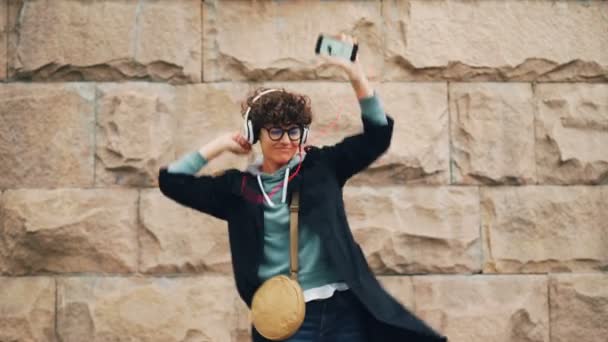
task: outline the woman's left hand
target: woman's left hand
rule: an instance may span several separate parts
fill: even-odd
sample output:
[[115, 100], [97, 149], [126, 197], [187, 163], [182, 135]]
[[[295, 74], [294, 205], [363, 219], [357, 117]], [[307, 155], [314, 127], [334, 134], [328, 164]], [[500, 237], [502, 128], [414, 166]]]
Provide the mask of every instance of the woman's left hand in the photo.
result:
[[[360, 55], [358, 52], [354, 62], [352, 62], [343, 58], [322, 54], [318, 55], [328, 63], [339, 67], [343, 69], [347, 74], [350, 80], [359, 80], [367, 78], [364, 72], [360, 62]], [[351, 36], [342, 33], [337, 36], [329, 35], [331, 37], [335, 39], [343, 41], [348, 43], [353, 44], [357, 43], [357, 40]]]

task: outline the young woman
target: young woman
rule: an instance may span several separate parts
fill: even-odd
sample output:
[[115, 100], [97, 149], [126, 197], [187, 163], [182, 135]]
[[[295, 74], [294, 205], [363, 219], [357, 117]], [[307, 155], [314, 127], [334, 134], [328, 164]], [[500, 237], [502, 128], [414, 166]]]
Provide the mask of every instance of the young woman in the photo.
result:
[[[447, 341], [388, 294], [373, 275], [359, 246], [354, 239], [347, 221], [342, 195], [342, 187], [351, 176], [364, 169], [386, 151], [390, 144], [394, 120], [385, 114], [377, 93], [371, 88], [357, 57], [355, 63], [331, 57], [323, 57], [327, 62], [341, 67], [348, 75], [362, 111], [363, 132], [346, 138], [332, 146], [302, 148], [312, 117], [309, 97], [281, 89], [259, 89], [244, 103], [243, 110], [249, 123], [249, 138], [238, 132], [223, 134], [208, 144], [159, 169], [159, 188], [164, 195], [183, 205], [227, 221], [233, 268], [238, 294], [249, 307], [256, 289], [267, 279], [278, 274], [289, 274], [289, 204], [294, 188], [300, 191], [299, 226], [299, 267], [298, 280], [304, 291], [306, 306], [305, 321], [296, 334], [286, 341], [369, 342], [406, 341]], [[260, 141], [263, 158], [242, 171], [232, 169], [215, 176], [194, 176], [200, 169], [223, 152], [245, 154], [251, 151], [250, 141]], [[252, 341], [267, 341], [255, 329], [252, 325]], [[353, 43], [352, 37], [340, 35], [339, 39]]]

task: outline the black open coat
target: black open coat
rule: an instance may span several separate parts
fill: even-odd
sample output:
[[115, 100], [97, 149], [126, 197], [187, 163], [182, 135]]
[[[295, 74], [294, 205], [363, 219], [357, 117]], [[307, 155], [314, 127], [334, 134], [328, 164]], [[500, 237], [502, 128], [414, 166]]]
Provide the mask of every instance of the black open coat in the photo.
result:
[[[300, 189], [299, 222], [318, 231], [327, 248], [328, 254], [337, 271], [367, 310], [367, 329], [373, 342], [412, 341], [448, 341], [445, 337], [437, 333], [392, 297], [379, 283], [370, 269], [360, 247], [353, 237], [346, 217], [342, 194], [343, 185], [351, 176], [367, 167], [389, 148], [393, 130], [393, 119], [387, 115], [389, 125], [379, 126], [362, 117], [364, 129], [362, 133], [348, 137], [335, 145], [321, 148], [306, 147], [307, 154], [298, 173], [289, 184], [287, 196], [289, 200], [294, 189]], [[256, 273], [263, 256], [264, 229], [263, 202], [254, 200], [260, 196], [255, 177], [233, 168], [220, 175], [199, 177], [191, 175], [168, 172], [164, 166], [159, 171], [159, 188], [164, 195], [183, 205], [227, 221], [233, 268], [237, 290], [243, 301], [250, 307], [254, 292], [262, 283]]]

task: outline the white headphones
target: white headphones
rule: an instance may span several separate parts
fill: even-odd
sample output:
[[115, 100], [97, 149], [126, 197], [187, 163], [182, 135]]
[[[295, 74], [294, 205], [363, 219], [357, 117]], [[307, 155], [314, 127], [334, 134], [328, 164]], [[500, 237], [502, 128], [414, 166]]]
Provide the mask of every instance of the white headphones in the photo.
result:
[[[259, 139], [257, 132], [254, 131], [253, 126], [253, 122], [249, 117], [249, 113], [251, 109], [249, 105], [245, 113], [244, 119], [243, 130], [243, 134], [249, 143], [253, 145]], [[305, 144], [309, 134], [310, 128], [304, 125], [300, 144]], [[263, 95], [272, 92], [279, 91], [283, 91], [280, 89], [269, 89], [264, 91], [259, 94], [252, 100], [252, 105], [259, 98]]]

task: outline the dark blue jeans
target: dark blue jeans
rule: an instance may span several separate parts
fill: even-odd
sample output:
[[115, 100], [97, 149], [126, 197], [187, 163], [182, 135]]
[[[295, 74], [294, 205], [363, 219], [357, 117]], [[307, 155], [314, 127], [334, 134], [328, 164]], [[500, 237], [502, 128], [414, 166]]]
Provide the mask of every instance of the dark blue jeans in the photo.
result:
[[[368, 342], [365, 329], [365, 309], [355, 296], [349, 289], [345, 291], [336, 291], [331, 298], [319, 300], [314, 300], [306, 303], [306, 313], [304, 322], [298, 331], [291, 337], [284, 341], [291, 342]], [[252, 328], [252, 337], [253, 342], [268, 342], [269, 340], [264, 338]]]

